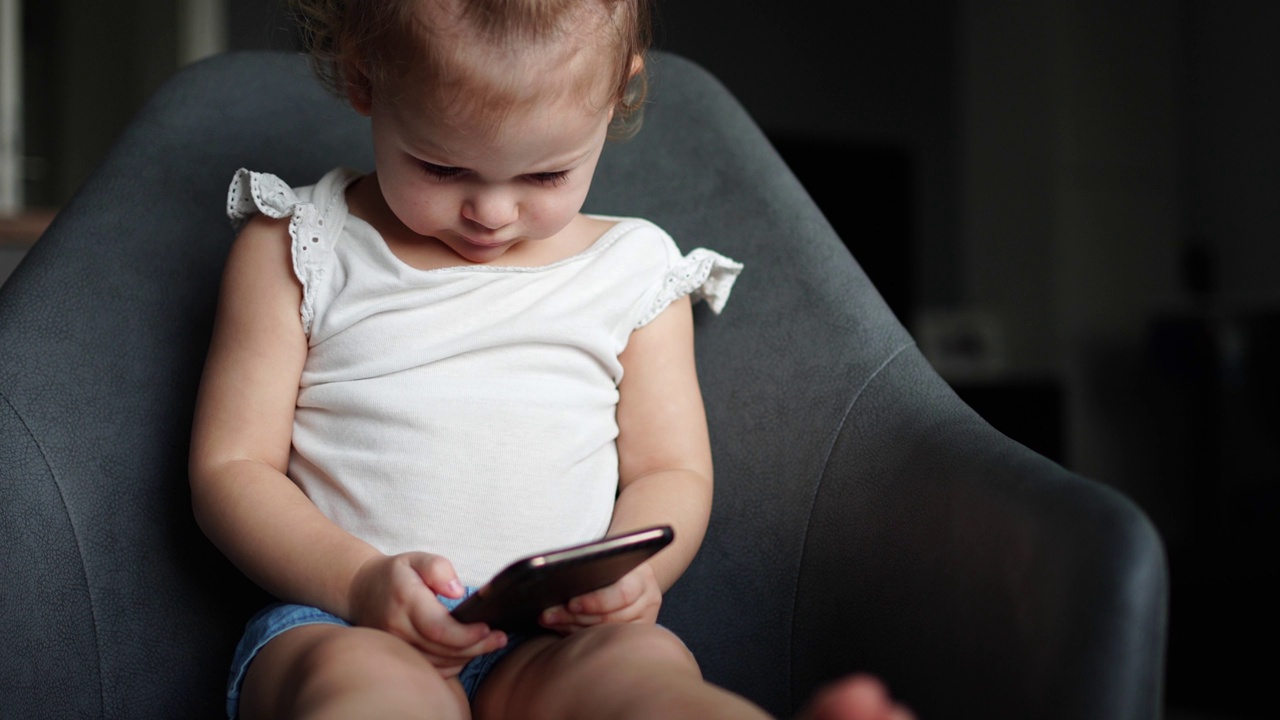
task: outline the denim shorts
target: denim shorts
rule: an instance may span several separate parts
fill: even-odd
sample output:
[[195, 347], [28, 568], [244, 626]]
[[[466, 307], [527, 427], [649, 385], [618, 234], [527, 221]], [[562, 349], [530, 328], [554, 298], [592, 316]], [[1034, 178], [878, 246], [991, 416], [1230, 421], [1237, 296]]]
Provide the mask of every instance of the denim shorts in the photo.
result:
[[[314, 607], [296, 604], [274, 603], [255, 614], [247, 623], [245, 631], [235, 651], [228, 682], [226, 710], [228, 717], [234, 720], [237, 716], [239, 699], [244, 678], [250, 664], [262, 648], [271, 640], [287, 630], [310, 624], [329, 624], [350, 627], [350, 623], [336, 616]], [[465, 665], [458, 676], [469, 700], [473, 700], [482, 681], [502, 657], [529, 635], [512, 632], [505, 647], [474, 658]], [[463, 599], [454, 599], [438, 596], [442, 603], [451, 610], [476, 590], [469, 587]]]

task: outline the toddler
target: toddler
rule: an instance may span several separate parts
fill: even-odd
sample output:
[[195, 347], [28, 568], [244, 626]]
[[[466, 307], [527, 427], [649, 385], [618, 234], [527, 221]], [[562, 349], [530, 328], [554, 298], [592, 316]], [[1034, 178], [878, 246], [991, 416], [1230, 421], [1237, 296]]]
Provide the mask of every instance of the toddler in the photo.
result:
[[[647, 0], [298, 0], [293, 6], [319, 76], [370, 121], [375, 169], [367, 174], [339, 166], [306, 187], [292, 187], [273, 175], [241, 169], [232, 180], [227, 210], [240, 229], [227, 261], [215, 327], [198, 399], [191, 456], [192, 505], [203, 530], [245, 574], [281, 600], [252, 617], [236, 652], [228, 692], [228, 717], [765, 718], [757, 706], [702, 679], [694, 658], [677, 637], [656, 623], [663, 594], [687, 568], [704, 536], [712, 495], [711, 453], [694, 360], [691, 302], [704, 300], [719, 313], [742, 265], [706, 248], [683, 254], [667, 234], [647, 220], [580, 213], [605, 141], [632, 133], [640, 119], [649, 31]], [[539, 633], [515, 635], [451, 619], [450, 609], [510, 561], [531, 553], [656, 524], [672, 525], [676, 541], [616, 583], [544, 612]], [[814, 717], [902, 717], [873, 679], [860, 677], [835, 688], [812, 707]]]

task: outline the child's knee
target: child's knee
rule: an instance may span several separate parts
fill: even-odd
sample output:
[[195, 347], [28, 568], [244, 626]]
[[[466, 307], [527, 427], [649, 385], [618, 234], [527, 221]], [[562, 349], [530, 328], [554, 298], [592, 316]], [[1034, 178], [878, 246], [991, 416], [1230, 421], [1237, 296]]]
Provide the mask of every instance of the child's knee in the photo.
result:
[[592, 663], [606, 663], [614, 659], [630, 667], [641, 664], [662, 666], [702, 674], [691, 651], [675, 634], [656, 624], [612, 624], [594, 627], [580, 633], [583, 646], [579, 651], [588, 656]]
[[349, 682], [356, 680], [362, 683], [405, 677], [405, 675], [438, 674], [423, 656], [406, 643], [387, 633], [366, 628], [336, 628], [311, 643], [298, 657], [297, 670], [300, 675], [307, 678], [331, 679]]
[[424, 703], [436, 707], [448, 706], [459, 694], [420, 653], [406, 643], [384, 632], [363, 628], [345, 628], [331, 627], [299, 646], [287, 673], [290, 677], [285, 686], [293, 688], [293, 694], [300, 706], [319, 707], [341, 703], [356, 696], [378, 697], [381, 701], [395, 703], [397, 698], [408, 704]]
[[527, 717], [563, 717], [569, 715], [611, 717], [623, 715], [622, 708], [634, 709], [661, 696], [668, 696], [702, 683], [702, 675], [693, 655], [677, 637], [662, 627], [651, 624], [605, 624], [584, 629], [552, 642], [529, 641], [526, 652], [512, 655], [510, 663], [498, 665], [477, 696], [475, 707], [476, 718], [506, 718], [512, 715], [511, 708], [520, 708]]

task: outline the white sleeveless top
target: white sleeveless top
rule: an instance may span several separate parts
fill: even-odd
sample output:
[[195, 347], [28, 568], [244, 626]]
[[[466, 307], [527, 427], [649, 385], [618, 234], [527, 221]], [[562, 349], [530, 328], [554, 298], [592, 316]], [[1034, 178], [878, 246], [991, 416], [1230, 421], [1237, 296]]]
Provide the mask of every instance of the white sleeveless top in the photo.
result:
[[618, 481], [616, 406], [623, 369], [618, 359], [633, 330], [647, 324], [675, 299], [690, 293], [719, 313], [742, 265], [704, 248], [683, 255], [666, 232], [644, 219], [605, 217], [617, 223], [582, 253], [544, 267], [462, 266], [423, 271], [399, 261], [372, 226], [348, 213], [344, 191], [360, 174], [338, 167], [311, 187], [291, 188], [276, 176], [239, 170], [229, 189], [228, 214], [237, 226], [256, 211], [275, 218], [290, 216], [293, 268], [304, 289], [300, 317], [310, 345], [298, 393], [289, 475], [321, 510], [343, 528], [389, 554], [419, 549], [448, 557], [466, 585], [478, 585], [521, 555], [602, 537], [610, 522]]

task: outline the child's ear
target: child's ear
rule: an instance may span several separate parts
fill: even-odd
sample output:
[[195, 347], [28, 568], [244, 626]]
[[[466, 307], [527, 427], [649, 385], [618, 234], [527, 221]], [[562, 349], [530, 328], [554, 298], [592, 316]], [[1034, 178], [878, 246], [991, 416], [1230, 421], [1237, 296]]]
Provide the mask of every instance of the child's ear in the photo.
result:
[[628, 75], [628, 82], [622, 95], [609, 111], [609, 122], [613, 121], [615, 114], [619, 107], [626, 108], [628, 113], [635, 108], [637, 97], [642, 97], [645, 93], [645, 79], [642, 75], [645, 67], [645, 62], [642, 54], [637, 54], [632, 57]]
[[367, 116], [371, 115], [372, 101], [372, 82], [359, 61], [350, 60], [344, 63], [344, 78], [347, 95], [349, 102], [354, 109], [361, 114]]

